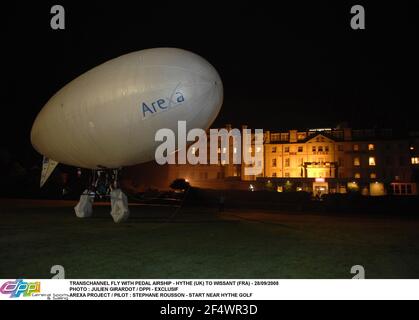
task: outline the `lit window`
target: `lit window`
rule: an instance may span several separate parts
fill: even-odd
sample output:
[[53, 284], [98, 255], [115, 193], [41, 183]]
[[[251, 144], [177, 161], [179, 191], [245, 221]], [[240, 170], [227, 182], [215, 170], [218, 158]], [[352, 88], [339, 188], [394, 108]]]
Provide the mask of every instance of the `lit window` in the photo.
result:
[[191, 148], [191, 153], [194, 154], [196, 153], [196, 148], [194, 147]]
[[285, 160], [285, 167], [289, 167], [290, 165], [290, 160], [291, 159], [287, 158]]
[[369, 157], [369, 165], [371, 166], [375, 166], [376, 164], [375, 157]]
[[276, 147], [272, 147], [272, 153], [276, 153], [277, 152], [277, 148]]
[[370, 176], [371, 179], [376, 179], [377, 177], [376, 173], [371, 173]]
[[272, 160], [272, 167], [276, 167], [277, 165], [277, 159], [275, 158], [273, 159]]
[[237, 154], [237, 148], [235, 146], [233, 149], [234, 154]]
[[257, 153], [261, 152], [261, 147], [257, 147], [256, 150]]
[[223, 154], [225, 154], [227, 150], [225, 147], [222, 149]]
[[368, 146], [368, 150], [371, 151], [375, 150], [375, 145], [373, 144], [369, 144]]
[[221, 148], [218, 148], [218, 152], [220, 155], [221, 152]]
[[419, 157], [412, 157], [411, 159], [411, 163], [414, 164], [419, 164]]
[[356, 144], [354, 145], [353, 146], [353, 150], [355, 151], [359, 151], [359, 146], [360, 145]]
[[360, 166], [360, 158], [359, 157], [355, 157], [354, 160], [353, 164], [354, 162], [354, 166]]
[[361, 174], [359, 173], [355, 173], [354, 178], [356, 179], [360, 179], [361, 178]]
[[249, 147], [248, 152], [251, 153], [252, 153], [252, 149], [253, 151], [252, 147]]

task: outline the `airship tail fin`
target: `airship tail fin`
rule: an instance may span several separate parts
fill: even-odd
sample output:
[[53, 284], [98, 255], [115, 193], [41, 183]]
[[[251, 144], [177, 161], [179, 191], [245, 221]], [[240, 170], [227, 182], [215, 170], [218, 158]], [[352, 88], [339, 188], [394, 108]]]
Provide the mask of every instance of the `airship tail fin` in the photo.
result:
[[56, 167], [58, 164], [58, 162], [54, 160], [47, 158], [49, 157], [44, 156], [43, 159], [42, 173], [41, 174], [40, 185], [41, 189], [42, 187], [48, 179], [53, 171]]

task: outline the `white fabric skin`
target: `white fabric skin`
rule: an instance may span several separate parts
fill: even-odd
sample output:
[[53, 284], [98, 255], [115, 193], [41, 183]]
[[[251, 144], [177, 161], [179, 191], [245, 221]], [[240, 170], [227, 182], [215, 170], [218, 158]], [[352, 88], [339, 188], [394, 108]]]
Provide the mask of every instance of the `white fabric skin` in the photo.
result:
[[110, 195], [111, 197], [111, 215], [115, 223], [118, 223], [126, 221], [128, 219], [129, 215], [128, 201], [126, 195], [120, 190], [122, 189], [114, 189], [116, 190], [112, 190]]

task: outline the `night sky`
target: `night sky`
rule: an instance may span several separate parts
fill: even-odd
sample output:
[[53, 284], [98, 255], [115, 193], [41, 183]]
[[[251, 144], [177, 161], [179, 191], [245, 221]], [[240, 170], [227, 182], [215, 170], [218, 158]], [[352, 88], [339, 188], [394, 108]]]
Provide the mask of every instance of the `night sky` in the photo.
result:
[[[263, 3], [226, 5], [227, 1], [196, 1], [191, 3], [176, 1], [168, 4], [158, 1], [84, 1], [77, 4], [73, 1], [20, 1], [15, 5], [2, 6], [1, 31], [2, 99], [1, 148], [27, 159], [36, 155], [30, 144], [29, 133], [35, 116], [52, 95], [67, 83], [82, 73], [108, 60], [133, 51], [155, 47], [177, 47], [189, 50], [201, 55], [215, 66], [224, 82], [225, 102], [214, 126], [247, 124], [251, 127], [281, 130], [293, 128], [334, 127], [338, 122], [347, 121], [354, 127], [418, 127], [417, 120], [413, 115], [418, 106], [418, 50], [417, 13], [411, 5], [397, 1], [390, 4], [377, 1], [374, 5], [355, 1], [345, 3], [311, 1], [306, 3], [293, 1], [294, 5], [263, 5]], [[66, 10], [66, 31], [57, 31], [50, 29], [50, 9], [53, 4], [62, 4]], [[350, 27], [350, 7], [356, 4], [363, 4], [366, 11], [366, 30], [353, 31]]]

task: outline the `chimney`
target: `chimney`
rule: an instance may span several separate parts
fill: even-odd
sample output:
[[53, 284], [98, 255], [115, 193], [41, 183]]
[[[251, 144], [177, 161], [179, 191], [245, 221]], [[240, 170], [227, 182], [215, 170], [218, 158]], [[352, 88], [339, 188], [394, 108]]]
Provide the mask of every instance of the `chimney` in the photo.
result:
[[298, 141], [297, 138], [297, 130], [290, 130], [289, 133], [289, 142], [292, 143], [296, 143]]
[[344, 130], [344, 139], [345, 141], [349, 141], [352, 140], [352, 132], [351, 128], [346, 128], [342, 129]]
[[265, 143], [269, 144], [270, 142], [270, 131], [265, 131], [264, 136], [265, 134], [265, 140], [264, 138], [265, 142]]

